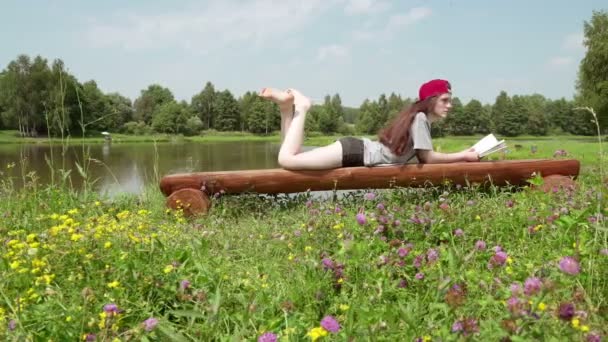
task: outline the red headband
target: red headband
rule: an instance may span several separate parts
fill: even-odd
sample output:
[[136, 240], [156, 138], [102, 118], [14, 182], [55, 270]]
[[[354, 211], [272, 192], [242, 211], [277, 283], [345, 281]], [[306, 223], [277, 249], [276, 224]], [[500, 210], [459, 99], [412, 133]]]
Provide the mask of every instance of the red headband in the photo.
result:
[[451, 89], [450, 83], [447, 80], [435, 79], [425, 83], [420, 87], [419, 92], [419, 101], [422, 101], [428, 98], [433, 96], [437, 96], [445, 93], [449, 93]]

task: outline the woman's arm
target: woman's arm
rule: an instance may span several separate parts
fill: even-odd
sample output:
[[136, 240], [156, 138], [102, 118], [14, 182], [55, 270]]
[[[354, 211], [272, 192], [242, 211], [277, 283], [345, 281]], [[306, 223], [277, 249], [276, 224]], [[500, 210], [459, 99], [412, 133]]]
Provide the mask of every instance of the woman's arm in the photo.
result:
[[479, 161], [479, 157], [477, 153], [472, 151], [465, 151], [453, 153], [442, 153], [429, 150], [417, 150], [417, 156], [418, 160], [422, 163], [427, 163], [431, 164], [436, 163], [443, 163], [466, 162], [475, 162]]

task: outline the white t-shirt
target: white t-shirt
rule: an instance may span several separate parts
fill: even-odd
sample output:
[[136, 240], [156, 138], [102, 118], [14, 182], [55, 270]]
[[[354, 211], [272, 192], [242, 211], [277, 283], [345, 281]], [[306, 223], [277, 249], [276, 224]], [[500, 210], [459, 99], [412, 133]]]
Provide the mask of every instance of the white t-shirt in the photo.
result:
[[416, 114], [410, 129], [410, 134], [413, 144], [413, 149], [406, 151], [403, 155], [399, 156], [392, 153], [388, 147], [378, 141], [373, 141], [367, 138], [362, 138], [364, 145], [364, 153], [363, 157], [365, 166], [373, 166], [383, 164], [402, 164], [410, 162], [417, 163], [416, 150], [433, 150], [431, 135], [431, 127], [426, 114], [421, 112]]

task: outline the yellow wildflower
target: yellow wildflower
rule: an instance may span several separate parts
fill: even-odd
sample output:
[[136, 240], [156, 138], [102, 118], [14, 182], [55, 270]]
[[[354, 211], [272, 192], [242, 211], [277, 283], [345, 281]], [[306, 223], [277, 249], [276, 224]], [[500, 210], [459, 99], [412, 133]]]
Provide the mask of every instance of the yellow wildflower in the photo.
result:
[[580, 320], [578, 318], [574, 318], [573, 320], [572, 318], [571, 324], [573, 328], [578, 329], [580, 324]]
[[30, 243], [35, 241], [35, 240], [37, 236], [36, 234], [32, 233], [30, 234], [28, 234], [26, 238], [26, 242]]
[[541, 311], [545, 311], [546, 309], [546, 304], [542, 302], [538, 304], [538, 309]]
[[506, 261], [508, 264], [512, 264], [513, 262], [513, 260], [509, 255], [506, 260]]
[[423, 340], [424, 342], [428, 342], [432, 341], [432, 340], [431, 336], [427, 335], [426, 334], [423, 338]]
[[50, 218], [53, 220], [58, 220], [59, 216], [58, 214], [54, 213], [51, 215], [50, 214]]
[[304, 251], [307, 252], [311, 251], [312, 249], [312, 247], [310, 246], [305, 246]]
[[112, 247], [112, 243], [108, 241], [109, 242], [105, 242], [104, 247], [104, 248], [108, 249]]
[[82, 239], [84, 235], [76, 233], [74, 233], [73, 235], [72, 233], [70, 240], [76, 242]]
[[349, 305], [346, 304], [342, 304], [339, 306], [340, 310], [345, 312], [345, 311], [349, 310]]
[[68, 212], [69, 215], [74, 215], [78, 213], [78, 209], [70, 209]]
[[326, 336], [329, 333], [322, 327], [314, 327], [316, 328], [312, 328], [307, 334], [311, 339], [313, 341], [315, 341], [322, 337]]
[[580, 329], [581, 329], [582, 332], [588, 332], [590, 329], [588, 325], [582, 325]]
[[72, 317], [71, 316], [67, 316], [65, 319], [66, 322], [71, 322], [72, 321]]
[[96, 206], [100, 206], [101, 204], [101, 202], [99, 201], [95, 201], [94, 204]]
[[475, 220], [481, 220], [481, 217], [478, 215], [476, 215]]
[[291, 253], [288, 255], [288, 260], [291, 261], [295, 258], [295, 255]]
[[112, 288], [118, 288], [120, 286], [120, 282], [115, 280], [116, 281], [113, 281], [107, 284], [107, 287]]
[[166, 275], [167, 274], [173, 271], [174, 267], [173, 265], [169, 265], [165, 266], [165, 267], [163, 271]]
[[20, 266], [20, 262], [17, 260], [14, 261], [10, 263], [10, 268], [12, 269], [16, 269]]

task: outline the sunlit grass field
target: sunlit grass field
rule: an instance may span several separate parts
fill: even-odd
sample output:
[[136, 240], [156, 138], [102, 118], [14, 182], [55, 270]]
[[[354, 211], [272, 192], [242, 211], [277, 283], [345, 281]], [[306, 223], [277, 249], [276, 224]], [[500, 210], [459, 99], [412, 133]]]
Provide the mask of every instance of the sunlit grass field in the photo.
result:
[[[598, 341], [608, 335], [608, 305], [607, 180], [597, 144], [592, 138], [511, 140], [508, 153], [492, 155], [489, 159], [576, 158], [582, 165], [576, 188], [545, 193], [528, 188], [486, 188], [443, 185], [421, 189], [360, 190], [331, 200], [310, 194], [269, 197], [248, 195], [215, 198], [209, 216], [189, 218], [165, 208], [162, 194], [154, 183], [141, 195], [108, 199], [91, 192], [75, 193], [60, 185], [51, 187], [31, 182], [23, 189], [14, 188], [12, 166], [2, 165], [0, 213], [0, 336], [6, 341], [315, 341], [538, 341]], [[438, 151], [458, 151], [472, 145], [479, 137], [437, 139], [434, 143]], [[314, 138], [306, 142], [317, 146], [332, 140]]]

